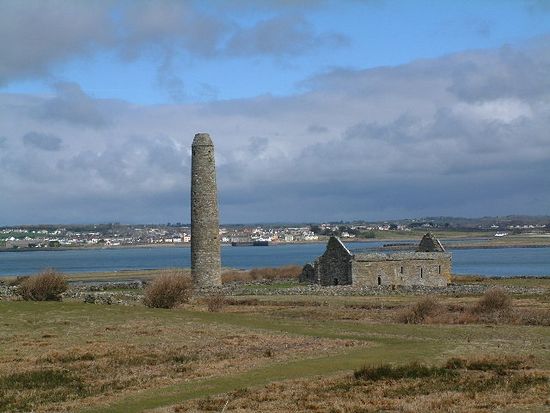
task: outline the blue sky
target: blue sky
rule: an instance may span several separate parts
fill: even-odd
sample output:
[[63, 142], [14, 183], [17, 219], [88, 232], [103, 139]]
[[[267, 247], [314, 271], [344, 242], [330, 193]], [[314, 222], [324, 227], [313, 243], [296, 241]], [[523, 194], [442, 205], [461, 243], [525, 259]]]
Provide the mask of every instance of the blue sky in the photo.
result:
[[[329, 1], [281, 2], [272, 1], [243, 3], [241, 7], [222, 6], [223, 2], [194, 2], [207, 15], [249, 28], [260, 22], [281, 16], [302, 21], [306, 27], [302, 29], [313, 33], [338, 35], [342, 37], [336, 44], [273, 53], [269, 51], [246, 56], [194, 55], [182, 49], [175, 52], [171, 62], [170, 75], [181, 82], [183, 93], [174, 98], [159, 82], [159, 67], [164, 59], [162, 48], [177, 47], [177, 39], [171, 40], [169, 46], [152, 42], [134, 60], [121, 55], [115, 43], [112, 47], [95, 48], [84, 55], [76, 54], [54, 62], [47, 77], [28, 77], [5, 83], [1, 91], [46, 94], [51, 93], [51, 81], [69, 81], [78, 83], [85, 92], [96, 98], [115, 98], [142, 104], [161, 104], [179, 100], [184, 102], [252, 97], [263, 94], [286, 95], [301, 91], [301, 81], [313, 75], [339, 67], [360, 69], [403, 64], [417, 59], [432, 58], [463, 50], [499, 47], [504, 44], [516, 44], [549, 33], [550, 14], [542, 2], [503, 0], [448, 1], [426, 0], [390, 1], [381, 0], [365, 1]], [[117, 4], [112, 4], [109, 23], [115, 25], [120, 21], [117, 11]], [[264, 2], [265, 7], [256, 7]], [[27, 1], [31, 8], [33, 2]]]
[[188, 221], [188, 150], [194, 132], [211, 132], [216, 145], [222, 221], [232, 222], [384, 219], [438, 215], [550, 214], [548, 170], [549, 152], [550, 64], [550, 2], [542, 0], [463, 1], [391, 0], [138, 1], [0, 0], [0, 171], [4, 177], [0, 185], [5, 200], [0, 206], [0, 224], [39, 222], [147, 222]]

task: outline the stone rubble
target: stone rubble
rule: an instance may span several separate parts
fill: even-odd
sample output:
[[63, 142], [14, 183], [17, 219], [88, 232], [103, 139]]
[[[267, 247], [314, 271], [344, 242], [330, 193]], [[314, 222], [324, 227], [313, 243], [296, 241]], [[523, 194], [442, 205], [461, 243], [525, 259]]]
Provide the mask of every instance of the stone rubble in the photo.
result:
[[[199, 295], [207, 295], [217, 291], [229, 296], [278, 296], [282, 295], [305, 296], [402, 296], [442, 295], [447, 296], [481, 295], [493, 286], [481, 284], [450, 284], [446, 287], [408, 286], [394, 287], [389, 286], [367, 287], [360, 288], [348, 285], [327, 287], [311, 284], [298, 284], [294, 286], [277, 288], [276, 284], [286, 280], [271, 281], [265, 280], [245, 282], [231, 282], [219, 287], [201, 289]], [[87, 303], [109, 305], [113, 304], [124, 305], [136, 305], [141, 303], [146, 283], [141, 281], [109, 281], [88, 283], [79, 282], [70, 284], [70, 288], [63, 294], [63, 299], [81, 301]], [[502, 286], [510, 294], [530, 294], [539, 295], [547, 293], [547, 289], [539, 288], [512, 286]], [[0, 280], [0, 300], [17, 300], [16, 288]], [[290, 279], [285, 282], [297, 282]]]

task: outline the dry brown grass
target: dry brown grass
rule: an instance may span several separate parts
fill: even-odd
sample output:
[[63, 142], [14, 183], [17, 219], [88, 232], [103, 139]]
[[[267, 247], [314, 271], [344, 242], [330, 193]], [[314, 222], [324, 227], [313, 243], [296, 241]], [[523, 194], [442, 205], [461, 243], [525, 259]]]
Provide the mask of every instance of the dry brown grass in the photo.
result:
[[398, 320], [404, 323], [411, 324], [418, 324], [427, 321], [437, 315], [441, 311], [441, 307], [434, 297], [425, 297], [419, 301], [415, 304], [408, 308], [398, 315]]
[[535, 359], [532, 355], [522, 356], [504, 354], [499, 356], [491, 355], [484, 355], [467, 358], [461, 357], [455, 357], [448, 359], [445, 365], [445, 368], [453, 370], [460, 369], [484, 371], [493, 371], [500, 374], [504, 374], [508, 370], [525, 370], [532, 369], [536, 364]]
[[441, 297], [437, 300], [431, 296], [421, 299], [417, 302], [404, 308], [387, 309], [386, 313], [398, 322], [409, 324], [495, 324], [528, 325], [550, 326], [550, 310], [547, 305], [542, 308], [516, 306], [510, 295], [501, 288], [494, 288], [489, 290], [475, 302], [466, 304], [443, 304]]
[[59, 301], [61, 298], [61, 294], [67, 290], [68, 288], [66, 277], [62, 274], [52, 269], [46, 269], [37, 275], [22, 279], [17, 289], [17, 294], [22, 297], [23, 300], [36, 301]]
[[491, 358], [450, 360], [441, 367], [414, 363], [397, 366], [389, 365], [367, 367], [357, 371], [355, 377], [348, 375], [340, 375], [333, 377], [296, 380], [275, 383], [259, 388], [238, 390], [227, 394], [190, 401], [162, 411], [169, 412], [219, 412], [225, 407], [226, 411], [245, 413], [259, 411], [268, 413], [285, 411], [300, 412], [333, 412], [338, 413], [392, 411], [409, 412], [490, 412], [504, 408], [515, 410], [527, 409], [541, 411], [550, 406], [550, 371], [530, 370], [533, 359], [522, 357], [505, 356]]
[[529, 325], [550, 326], [550, 310], [546, 309], [517, 309], [514, 313], [516, 320], [517, 324], [525, 325]]
[[264, 365], [327, 354], [359, 343], [351, 340], [332, 340], [273, 333], [221, 324], [212, 325], [186, 319], [185, 313], [176, 311], [155, 311], [138, 307], [91, 306], [84, 304], [60, 304], [37, 311], [35, 303], [14, 302], [9, 304], [29, 309], [23, 312], [12, 310], [10, 319], [0, 324], [0, 412], [28, 411], [41, 412], [75, 412], [86, 406], [95, 406], [144, 389], [160, 387], [183, 382], [241, 372]]
[[249, 270], [227, 270], [222, 273], [222, 282], [224, 283], [236, 281], [248, 281], [267, 280], [290, 279], [298, 279], [302, 270], [301, 266], [293, 265], [273, 268], [257, 268]]
[[472, 308], [473, 312], [483, 314], [498, 312], [507, 312], [511, 310], [512, 306], [512, 300], [510, 296], [501, 288], [496, 287], [489, 290], [483, 295], [473, 309]]
[[203, 299], [207, 306], [208, 312], [221, 312], [228, 303], [228, 301], [224, 293], [220, 291], [209, 294]]
[[192, 284], [190, 278], [182, 275], [176, 272], [164, 274], [154, 279], [145, 289], [143, 302], [146, 306], [156, 308], [164, 308], [166, 309], [173, 308], [188, 301], [192, 293]]
[[[0, 309], [9, 314], [0, 325], [0, 411], [71, 412], [132, 396], [136, 393], [179, 383], [187, 387], [201, 381], [296, 360], [338, 353], [359, 342], [346, 339], [367, 334], [382, 344], [372, 350], [385, 349], [385, 339], [410, 341], [411, 350], [418, 346], [420, 354], [425, 354], [428, 345], [436, 343], [445, 349], [444, 356], [438, 350], [424, 359], [439, 360], [441, 366], [450, 355], [456, 356], [457, 381], [443, 383], [440, 377], [411, 377], [403, 379], [355, 382], [348, 376], [330, 377], [272, 384], [258, 390], [245, 390], [181, 405], [179, 411], [221, 411], [226, 401], [231, 399], [226, 411], [324, 411], [358, 412], [363, 411], [491, 411], [507, 404], [513, 407], [540, 406], [543, 392], [548, 394], [547, 371], [527, 368], [531, 366], [548, 369], [548, 352], [542, 329], [496, 325], [492, 328], [449, 326], [399, 325], [394, 323], [396, 314], [417, 303], [419, 296], [386, 296], [347, 297], [245, 296], [228, 298], [223, 312], [216, 314], [205, 313], [203, 301], [174, 311], [159, 311], [140, 307], [106, 306], [69, 303], [0, 302]], [[428, 315], [421, 323], [488, 323], [471, 311], [480, 298], [437, 295], [437, 311]], [[497, 320], [501, 324], [539, 324], [550, 317], [548, 296], [514, 296], [509, 318]], [[467, 355], [481, 353], [533, 353], [537, 359], [513, 369], [515, 362], [471, 359]], [[301, 327], [308, 335], [319, 329], [316, 337], [301, 335]], [[397, 360], [392, 355], [380, 361], [393, 363]], [[334, 336], [330, 339], [315, 338], [326, 333]], [[47, 388], [50, 376], [56, 387]], [[17, 389], [5, 384], [19, 382]]]

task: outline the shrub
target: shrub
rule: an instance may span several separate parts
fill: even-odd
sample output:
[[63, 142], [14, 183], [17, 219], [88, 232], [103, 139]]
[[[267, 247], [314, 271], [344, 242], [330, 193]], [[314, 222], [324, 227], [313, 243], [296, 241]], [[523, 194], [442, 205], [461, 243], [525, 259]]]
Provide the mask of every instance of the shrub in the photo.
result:
[[222, 292], [215, 292], [206, 297], [205, 300], [209, 312], [218, 312], [222, 310], [227, 303], [227, 300], [225, 296]]
[[448, 369], [440, 367], [430, 367], [415, 362], [400, 366], [393, 366], [386, 364], [379, 366], [366, 366], [354, 372], [355, 379], [362, 380], [370, 380], [375, 381], [387, 379], [419, 378], [428, 377], [438, 377], [455, 375], [456, 373]]
[[159, 276], [155, 279], [146, 287], [143, 301], [146, 306], [156, 308], [173, 308], [188, 301], [192, 292], [192, 285], [190, 279], [179, 274], [174, 273]]
[[473, 311], [477, 313], [491, 313], [499, 311], [500, 312], [505, 312], [510, 310], [512, 305], [511, 299], [509, 295], [501, 288], [493, 288], [487, 291], [486, 291], [474, 308]]
[[16, 292], [25, 300], [38, 301], [59, 301], [61, 298], [61, 294], [67, 290], [68, 288], [66, 277], [52, 269], [48, 269], [35, 276], [26, 278], [21, 281]]
[[434, 298], [430, 297], [425, 297], [414, 305], [407, 309], [399, 315], [399, 321], [409, 324], [416, 324], [424, 322], [427, 318], [433, 316], [440, 310], [440, 306]]

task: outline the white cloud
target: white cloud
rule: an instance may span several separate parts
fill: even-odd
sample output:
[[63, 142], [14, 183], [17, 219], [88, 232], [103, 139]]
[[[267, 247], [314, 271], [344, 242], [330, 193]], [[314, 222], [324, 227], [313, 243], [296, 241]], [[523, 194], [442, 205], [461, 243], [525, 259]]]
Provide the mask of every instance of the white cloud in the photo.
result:
[[0, 0], [0, 87], [16, 80], [42, 78], [51, 78], [55, 67], [74, 58], [92, 56], [99, 51], [114, 53], [130, 63], [144, 57], [158, 60], [158, 84], [177, 100], [185, 93], [184, 82], [171, 65], [175, 57], [225, 58], [239, 56], [244, 58], [289, 56], [324, 47], [334, 48], [347, 45], [347, 39], [340, 33], [316, 32], [306, 18], [305, 9], [290, 7], [274, 8], [268, 7], [270, 17], [250, 16], [251, 28], [234, 18], [237, 12], [242, 13], [242, 4], [221, 4], [216, 1], [208, 2], [208, 7], [204, 7], [204, 2], [168, 0], [148, 1], [144, 0], [128, 1], [103, 0], [87, 1], [55, 0], [25, 1], [17, 0]]
[[[2, 202], [0, 212], [4, 222], [55, 221], [186, 221], [189, 214], [189, 148], [195, 132], [210, 132], [216, 145], [222, 222], [243, 222], [285, 220], [289, 221], [431, 215], [475, 215], [521, 213], [548, 213], [550, 178], [550, 83], [540, 80], [534, 93], [534, 82], [523, 83], [523, 72], [516, 67], [527, 61], [531, 67], [550, 73], [547, 45], [533, 47], [464, 53], [395, 67], [366, 70], [336, 70], [308, 81], [305, 93], [285, 97], [261, 96], [256, 98], [196, 104], [146, 106], [91, 98], [74, 85], [61, 86], [53, 97], [0, 94], [0, 165]], [[516, 86], [502, 90], [492, 74], [504, 73]], [[25, 145], [23, 136], [51, 137], [31, 141], [55, 150]], [[46, 118], [36, 113], [51, 113]]]
[[523, 117], [527, 118], [531, 118], [533, 113], [529, 104], [517, 99], [498, 99], [494, 100], [471, 103], [458, 103], [453, 110], [457, 115], [464, 116], [473, 120], [484, 120], [488, 121], [493, 120], [505, 123], [510, 123]]

